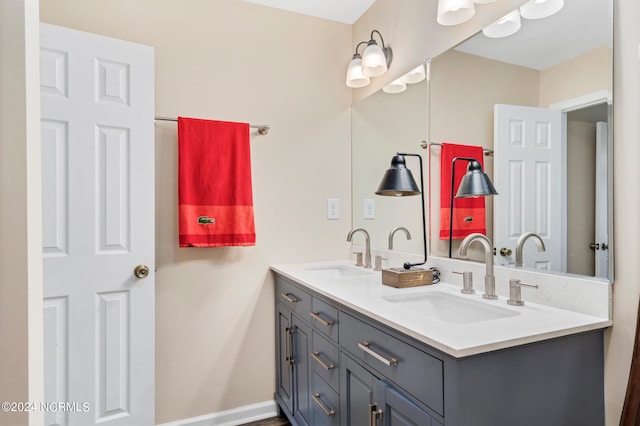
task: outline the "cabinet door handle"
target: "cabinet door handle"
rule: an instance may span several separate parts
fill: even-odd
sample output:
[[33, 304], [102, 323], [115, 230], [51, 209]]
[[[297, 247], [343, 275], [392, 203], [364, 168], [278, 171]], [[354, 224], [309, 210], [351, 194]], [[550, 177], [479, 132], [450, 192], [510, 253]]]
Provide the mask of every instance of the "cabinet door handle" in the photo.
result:
[[324, 405], [320, 399], [320, 394], [316, 393], [315, 392], [312, 396], [316, 404], [322, 409], [326, 416], [330, 417], [335, 415], [336, 414], [335, 410], [331, 409], [329, 409]]
[[328, 320], [328, 321], [320, 317], [319, 313], [315, 311], [311, 312], [310, 311], [310, 316], [320, 322], [324, 325], [328, 327], [335, 325], [333, 320]]
[[286, 292], [285, 293], [281, 293], [281, 297], [282, 297], [289, 302], [293, 304], [298, 302], [298, 299], [294, 297], [291, 296], [290, 293]]
[[398, 361], [395, 357], [391, 357], [388, 359], [372, 350], [369, 344], [367, 341], [358, 343], [358, 347], [366, 353], [372, 356], [381, 362], [388, 366], [397, 365]]
[[328, 371], [335, 369], [335, 366], [332, 364], [328, 364], [321, 360], [319, 356], [319, 352], [311, 352], [311, 357], [325, 369]]
[[293, 342], [294, 329], [289, 327], [285, 329], [287, 334], [286, 349], [286, 360], [290, 366], [293, 366], [295, 363], [292, 352]]
[[383, 412], [382, 410], [378, 410], [377, 406], [377, 402], [373, 404], [369, 404], [369, 426], [376, 426], [377, 424], [377, 420], [383, 418]]

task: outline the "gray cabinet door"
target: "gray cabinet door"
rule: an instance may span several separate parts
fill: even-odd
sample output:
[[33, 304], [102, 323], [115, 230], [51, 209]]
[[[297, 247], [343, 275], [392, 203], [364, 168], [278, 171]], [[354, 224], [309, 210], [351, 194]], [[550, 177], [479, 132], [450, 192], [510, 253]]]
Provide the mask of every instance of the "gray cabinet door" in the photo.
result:
[[375, 387], [378, 380], [376, 377], [344, 353], [341, 353], [341, 367], [340, 412], [340, 422], [341, 426], [365, 426], [370, 424], [370, 414], [371, 410], [370, 406], [375, 402], [374, 397]]
[[291, 321], [292, 314], [289, 310], [284, 308], [278, 303], [276, 303], [276, 391], [276, 396], [284, 410], [293, 413], [293, 372], [290, 360], [292, 356], [293, 331]]
[[378, 403], [378, 409], [382, 410], [383, 418], [380, 424], [386, 426], [441, 426], [441, 424], [432, 418], [429, 414], [402, 395], [388, 384], [380, 380], [377, 384], [375, 397]]
[[293, 339], [293, 359], [294, 403], [294, 417], [300, 425], [310, 425], [312, 416], [310, 376], [311, 368], [310, 362], [311, 342], [310, 326], [296, 316], [292, 315]]

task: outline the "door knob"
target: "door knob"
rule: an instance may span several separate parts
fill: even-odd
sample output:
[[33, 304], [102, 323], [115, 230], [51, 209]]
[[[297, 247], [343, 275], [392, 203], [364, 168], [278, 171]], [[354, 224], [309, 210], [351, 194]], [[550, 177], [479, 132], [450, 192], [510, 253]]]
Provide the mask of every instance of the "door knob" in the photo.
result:
[[149, 267], [145, 265], [137, 265], [134, 270], [134, 274], [137, 278], [142, 279], [146, 278], [149, 274]]
[[503, 256], [507, 257], [512, 255], [512, 250], [508, 248], [502, 247], [500, 250], [500, 254]]

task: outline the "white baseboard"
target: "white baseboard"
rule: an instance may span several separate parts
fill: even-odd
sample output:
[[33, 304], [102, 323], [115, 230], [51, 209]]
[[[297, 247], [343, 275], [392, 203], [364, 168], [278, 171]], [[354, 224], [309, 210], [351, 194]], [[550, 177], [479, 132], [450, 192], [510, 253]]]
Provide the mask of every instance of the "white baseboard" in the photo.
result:
[[189, 418], [159, 425], [157, 426], [236, 426], [255, 421], [266, 419], [277, 415], [277, 407], [275, 401], [271, 400], [224, 411], [196, 417]]

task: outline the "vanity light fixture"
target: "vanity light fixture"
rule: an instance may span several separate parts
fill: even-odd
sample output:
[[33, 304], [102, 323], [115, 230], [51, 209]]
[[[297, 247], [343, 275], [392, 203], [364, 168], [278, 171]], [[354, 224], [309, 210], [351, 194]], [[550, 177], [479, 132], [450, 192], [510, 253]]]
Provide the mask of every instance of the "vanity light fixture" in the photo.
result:
[[532, 0], [520, 7], [520, 13], [523, 18], [530, 19], [539, 19], [548, 17], [560, 11], [564, 5], [564, 0]]
[[[357, 44], [355, 52], [349, 65], [347, 70], [346, 83], [347, 87], [358, 88], [366, 86], [370, 83], [370, 77], [375, 77], [384, 74], [388, 69], [392, 61], [393, 55], [390, 47], [385, 46], [381, 33], [377, 30], [372, 30], [369, 42], [363, 41]], [[361, 56], [357, 51], [363, 43], [367, 46]], [[374, 33], [377, 33], [381, 41], [382, 47], [374, 40]]]
[[468, 161], [467, 173], [461, 179], [455, 198], [462, 198], [486, 196], [496, 195], [498, 194], [489, 177], [482, 169], [482, 165], [475, 158], [463, 157], [456, 157], [452, 160], [451, 169], [451, 175], [449, 221], [449, 258], [452, 258], [453, 222], [454, 198], [455, 172], [455, 163], [458, 161]]
[[[421, 195], [422, 218], [423, 232], [424, 261], [420, 263], [415, 263], [405, 262], [403, 266], [405, 270], [409, 270], [413, 266], [423, 265], [427, 262], [426, 223], [423, 175], [423, 169], [422, 158], [419, 154], [403, 153], [398, 152], [391, 160], [391, 167], [386, 171], [376, 192], [377, 195], [388, 196], [404, 196]], [[411, 156], [419, 158], [420, 172], [420, 187], [418, 187], [411, 172], [406, 166], [405, 156]]]
[[366, 44], [368, 43], [363, 41], [358, 44], [355, 52], [349, 65], [347, 70], [346, 81], [346, 86], [353, 88], [358, 88], [367, 86], [370, 82], [369, 77], [365, 76], [362, 71], [362, 56], [358, 53], [358, 49], [362, 44]]
[[475, 13], [475, 8], [473, 0], [439, 0], [437, 10], [437, 22], [442, 25], [448, 26], [461, 24], [467, 21], [473, 17]]
[[515, 34], [521, 27], [521, 16], [519, 10], [516, 9], [483, 29], [482, 31], [485, 36], [492, 38], [497, 38], [506, 37]]
[[[392, 61], [392, 57], [393, 57], [391, 48], [385, 46], [381, 33], [377, 30], [373, 30], [362, 57], [362, 71], [365, 76], [370, 77], [376, 77], [385, 73], [388, 69]], [[381, 40], [382, 47], [379, 46], [373, 37], [376, 32]]]

